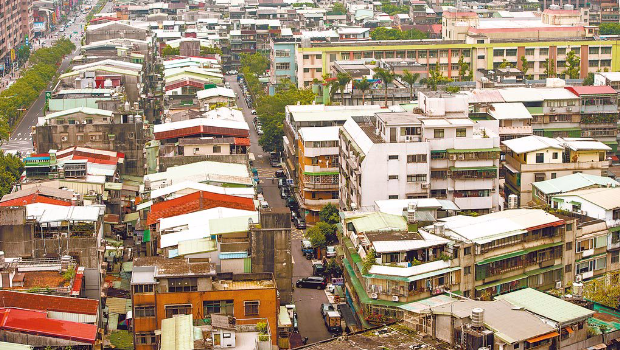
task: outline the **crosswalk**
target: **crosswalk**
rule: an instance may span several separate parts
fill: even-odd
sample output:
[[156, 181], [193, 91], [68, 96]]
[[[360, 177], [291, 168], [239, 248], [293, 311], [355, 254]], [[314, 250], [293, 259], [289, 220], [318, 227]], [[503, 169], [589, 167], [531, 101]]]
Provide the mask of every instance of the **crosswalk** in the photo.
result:
[[275, 177], [275, 172], [278, 170], [280, 170], [280, 168], [268, 167], [270, 168], [264, 167], [256, 167], [257, 170], [259, 175], [259, 178], [265, 179], [266, 178], [271, 178]]
[[304, 235], [303, 230], [298, 230], [300, 229], [293, 228], [291, 235], [291, 239], [294, 240], [300, 240], [304, 238]]

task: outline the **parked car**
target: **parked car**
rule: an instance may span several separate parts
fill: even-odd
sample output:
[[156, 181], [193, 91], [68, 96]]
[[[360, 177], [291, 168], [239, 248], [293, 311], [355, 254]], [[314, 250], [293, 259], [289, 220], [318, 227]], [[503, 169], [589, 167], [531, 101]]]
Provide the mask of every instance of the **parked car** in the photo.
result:
[[275, 175], [276, 178], [282, 178], [286, 179], [286, 175], [284, 171], [282, 170], [276, 170]]
[[257, 113], [255, 109], [252, 109], [251, 112], [252, 115], [256, 115]]
[[323, 261], [317, 260], [312, 262], [313, 275], [316, 276], [321, 276], [323, 275], [325, 271], [325, 267], [322, 262]]
[[296, 285], [297, 288], [306, 288], [325, 289], [327, 285], [326, 279], [323, 277], [313, 276], [309, 276], [311, 277], [300, 278], [302, 279], [297, 280]]
[[261, 126], [257, 126], [256, 129], [258, 135], [263, 135], [264, 133]]
[[306, 227], [306, 223], [304, 219], [300, 217], [296, 217], [295, 221], [295, 227], [298, 229], [305, 229]]
[[280, 194], [282, 199], [285, 199], [289, 197], [290, 196], [290, 192], [288, 187], [282, 187], [280, 190], [281, 193]]
[[335, 309], [333, 305], [329, 303], [322, 303], [321, 306], [321, 315], [324, 317], [327, 312], [330, 311], [335, 311]]
[[328, 258], [332, 258], [336, 256], [336, 250], [335, 246], [327, 246], [326, 249], [326, 257]]
[[341, 333], [342, 331], [341, 320], [341, 316], [339, 312], [335, 310], [333, 311], [327, 311], [324, 316], [324, 321], [327, 328], [329, 332], [336, 333]]
[[314, 248], [312, 246], [311, 242], [308, 240], [305, 239], [301, 241], [301, 249], [302, 253], [306, 254], [307, 253], [312, 253], [314, 252]]

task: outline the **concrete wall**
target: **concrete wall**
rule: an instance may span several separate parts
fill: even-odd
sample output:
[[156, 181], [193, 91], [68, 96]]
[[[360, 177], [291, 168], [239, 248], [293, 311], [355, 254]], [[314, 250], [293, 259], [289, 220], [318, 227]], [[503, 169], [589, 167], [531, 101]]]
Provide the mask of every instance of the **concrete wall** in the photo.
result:
[[251, 231], [251, 252], [252, 272], [270, 272], [274, 274], [278, 290], [280, 294], [280, 298], [283, 304], [292, 302], [292, 257], [290, 249], [291, 233], [291, 217], [288, 208], [270, 208], [260, 210], [260, 228], [253, 228]]
[[46, 254], [57, 254], [58, 256], [69, 255], [73, 256], [78, 262], [79, 265], [88, 268], [96, 268], [99, 266], [97, 248], [97, 239], [94, 237], [73, 237], [69, 238], [61, 237], [56, 239], [52, 238], [45, 239], [35, 238], [33, 242], [34, 248], [34, 257], [41, 258], [46, 256]]
[[[136, 124], [91, 124], [53, 125], [37, 126], [34, 142], [37, 153], [46, 153], [51, 149], [55, 149], [59, 150], [74, 146], [90, 147], [105, 150], [123, 152], [125, 155], [125, 161], [124, 165], [126, 174], [142, 176], [144, 172], [144, 161], [143, 147], [146, 141], [147, 133], [143, 128], [143, 124], [140, 123]], [[112, 141], [109, 135], [114, 135]]]
[[59, 338], [48, 337], [15, 332], [0, 330], [0, 341], [14, 343], [31, 345], [36, 347], [57, 346], [61, 347], [70, 346], [75, 347], [79, 345], [89, 345], [89, 344], [72, 341]]
[[33, 225], [25, 221], [25, 207], [2, 207], [0, 210], [0, 250], [5, 252], [6, 257], [35, 257], [33, 246]]

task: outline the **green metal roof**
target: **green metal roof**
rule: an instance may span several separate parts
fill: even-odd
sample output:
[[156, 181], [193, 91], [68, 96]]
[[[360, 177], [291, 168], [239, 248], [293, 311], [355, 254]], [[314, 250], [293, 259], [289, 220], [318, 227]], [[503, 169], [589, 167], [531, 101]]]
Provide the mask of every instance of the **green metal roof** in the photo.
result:
[[581, 132], [581, 128], [545, 128], [543, 129], [539, 129], [546, 132], [563, 131], [577, 131]]
[[584, 257], [581, 259], [575, 261], [575, 263], [578, 263], [584, 261], [591, 260], [593, 259], [602, 257], [607, 255], [607, 252], [603, 253], [601, 253], [599, 254], [586, 257]]
[[582, 320], [592, 316], [595, 312], [563, 300], [542, 292], [529, 288], [521, 290], [497, 296], [496, 299], [504, 300], [516, 306], [521, 307], [533, 313], [561, 324]]
[[492, 148], [472, 149], [449, 149], [448, 148], [447, 153], [464, 153], [483, 152], [501, 152], [501, 150], [498, 146], [497, 148]]
[[387, 214], [382, 212], [374, 212], [364, 216], [352, 219], [348, 222], [352, 223], [357, 233], [379, 231], [407, 231], [408, 229], [407, 222], [403, 216]]
[[558, 193], [564, 193], [592, 186], [620, 186], [620, 184], [612, 178], [582, 173], [578, 173], [539, 182], [532, 183], [533, 186], [546, 195]]
[[564, 265], [560, 265], [557, 265], [549, 267], [543, 268], [525, 272], [526, 275], [528, 276], [532, 276], [539, 275], [546, 272], [555, 270], [563, 268]]
[[495, 287], [502, 284], [511, 282], [523, 279], [529, 277], [525, 274], [521, 274], [519, 275], [513, 276], [489, 283], [485, 284], [475, 287], [475, 290], [480, 291], [478, 290], [483, 290], [489, 288]]
[[524, 250], [521, 250], [509, 253], [488, 258], [478, 262], [476, 262], [476, 265], [483, 265], [502, 260], [519, 256], [526, 255], [528, 252]]
[[532, 115], [542, 115], [544, 114], [543, 109], [543, 107], [526, 107], [526, 108], [530, 113]]
[[497, 170], [497, 167], [459, 167], [459, 168], [450, 166], [450, 170], [453, 171], [465, 171], [469, 170], [480, 171], [484, 171]]
[[544, 249], [559, 246], [561, 246], [565, 243], [563, 242], [553, 242], [555, 243], [543, 244], [545, 245], [540, 245], [530, 248], [523, 250], [529, 253], [530, 252], [538, 251]]

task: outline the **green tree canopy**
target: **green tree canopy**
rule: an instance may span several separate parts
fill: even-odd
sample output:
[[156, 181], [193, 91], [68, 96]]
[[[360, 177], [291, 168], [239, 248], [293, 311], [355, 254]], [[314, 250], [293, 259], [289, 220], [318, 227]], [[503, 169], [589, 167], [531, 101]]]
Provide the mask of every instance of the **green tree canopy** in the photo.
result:
[[414, 85], [417, 81], [419, 79], [420, 75], [419, 73], [412, 73], [407, 70], [404, 70], [401, 79], [404, 82], [409, 86], [410, 92], [410, 100], [413, 100], [413, 93]]
[[575, 54], [575, 52], [571, 50], [567, 53], [566, 58], [566, 67], [565, 74], [571, 79], [578, 79], [580, 75], [580, 57]]
[[599, 26], [600, 35], [620, 35], [620, 23], [601, 23]]
[[587, 77], [584, 79], [582, 84], [585, 86], [592, 86], [594, 83], [594, 73], [588, 73]]
[[371, 31], [370, 35], [373, 40], [419, 40], [428, 38], [427, 34], [421, 31], [416, 29], [412, 29], [403, 31], [399, 29], [395, 29], [380, 27]]
[[391, 71], [387, 69], [379, 68], [375, 68], [373, 78], [378, 79], [380, 79], [382, 83], [384, 86], [385, 105], [387, 108], [388, 94], [388, 85], [392, 83], [394, 80], [396, 76], [396, 74]]
[[337, 15], [343, 15], [347, 13], [347, 11], [343, 3], [339, 2], [335, 2], [328, 14]]
[[361, 91], [363, 96], [362, 95], [363, 99], [362, 104], [365, 104], [365, 95], [367, 91], [371, 88], [373, 84], [365, 77], [363, 79], [359, 80], [355, 80], [353, 84], [354, 89], [357, 89]]
[[330, 203], [326, 205], [319, 211], [319, 216], [320, 220], [329, 224], [336, 224], [340, 222], [339, 212], [338, 207]]
[[174, 48], [169, 45], [166, 45], [162, 50], [162, 56], [166, 57], [169, 56], [176, 56], [180, 54], [180, 48]]
[[409, 7], [405, 5], [394, 5], [392, 4], [388, 1], [382, 1], [381, 10], [391, 16], [393, 16], [397, 14], [408, 14], [409, 12]]
[[326, 246], [326, 237], [323, 231], [316, 226], [313, 226], [307, 230], [306, 234], [311, 243], [313, 247], [322, 247]]
[[24, 169], [23, 163], [21, 161], [18, 157], [8, 154], [3, 153], [5, 152], [0, 151], [0, 196], [4, 196], [6, 194], [10, 192], [13, 186], [17, 181], [20, 177]]
[[240, 62], [242, 67], [247, 68], [250, 73], [258, 75], [263, 75], [269, 67], [269, 62], [268, 58], [257, 52], [253, 54], [241, 54]]

